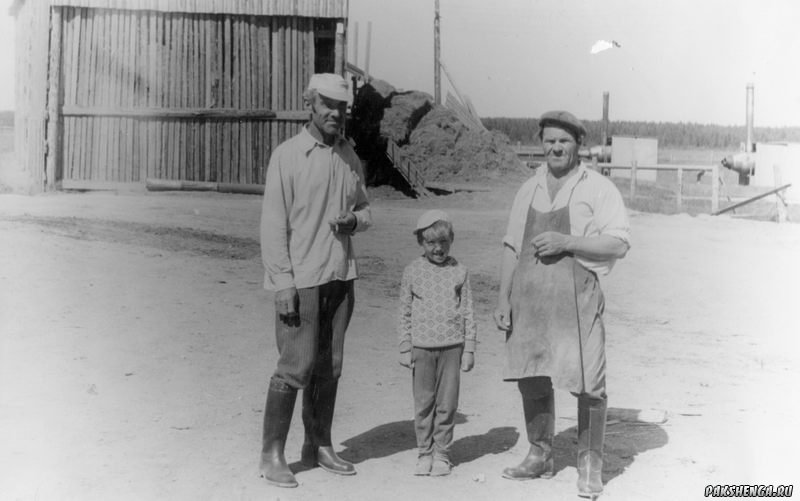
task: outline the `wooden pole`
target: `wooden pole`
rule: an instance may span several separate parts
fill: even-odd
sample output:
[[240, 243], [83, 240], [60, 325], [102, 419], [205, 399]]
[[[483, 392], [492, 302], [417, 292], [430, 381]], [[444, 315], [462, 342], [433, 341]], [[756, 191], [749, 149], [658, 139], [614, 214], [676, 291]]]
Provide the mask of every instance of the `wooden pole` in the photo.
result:
[[609, 120], [609, 92], [605, 91], [603, 94], [603, 105], [602, 128], [602, 133], [601, 146], [608, 146]]
[[58, 169], [60, 156], [62, 125], [60, 111], [61, 85], [62, 27], [62, 7], [53, 7], [50, 28], [50, 42], [47, 108], [48, 117], [46, 147], [47, 154], [45, 168], [45, 190], [52, 191], [56, 189], [56, 173]]
[[354, 39], [353, 44], [353, 64], [358, 68], [358, 44], [359, 26], [358, 22], [354, 22], [354, 30], [353, 35]]
[[335, 58], [334, 65], [334, 72], [340, 75], [344, 75], [345, 61], [345, 22], [342, 20], [336, 22], [334, 57]]
[[368, 20], [367, 27], [367, 37], [366, 41], [365, 62], [364, 72], [365, 74], [365, 81], [368, 82], [370, 81], [370, 75], [369, 71], [370, 57], [371, 35], [372, 29], [372, 22]]
[[636, 184], [637, 166], [637, 162], [638, 161], [634, 160], [631, 165], [630, 180], [630, 201], [632, 204], [635, 199], [636, 193]]
[[682, 197], [683, 175], [683, 168], [679, 167], [677, 171], [677, 190], [676, 195], [678, 213], [682, 211]]
[[441, 80], [440, 57], [440, 21], [439, 0], [435, 0], [434, 32], [434, 78], [435, 100], [435, 105], [441, 105]]
[[731, 211], [735, 209], [751, 203], [755, 201], [763, 198], [780, 192], [792, 186], [790, 183], [775, 188], [766, 192], [737, 203], [731, 206], [724, 209], [713, 212], [712, 215], [719, 215]]
[[712, 214], [717, 212], [719, 209], [719, 184], [720, 180], [719, 175], [719, 166], [716, 164], [712, 164], [712, 177], [711, 181], [712, 185], [711, 206]]
[[[787, 221], [787, 205], [782, 193], [780, 191], [776, 191], [776, 219], [778, 223], [783, 223]], [[777, 187], [782, 185], [782, 175], [780, 166], [778, 164], [774, 164], [773, 168], [774, 172], [774, 185]]]

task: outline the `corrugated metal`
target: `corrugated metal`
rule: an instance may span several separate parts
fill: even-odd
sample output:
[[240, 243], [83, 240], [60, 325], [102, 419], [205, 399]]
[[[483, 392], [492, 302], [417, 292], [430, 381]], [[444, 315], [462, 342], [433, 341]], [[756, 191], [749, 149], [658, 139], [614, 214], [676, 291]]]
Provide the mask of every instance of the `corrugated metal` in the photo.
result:
[[294, 16], [318, 18], [345, 18], [347, 14], [347, 0], [15, 0], [10, 9], [10, 13], [15, 16], [25, 3], [47, 4], [57, 6], [117, 9], [128, 10], [145, 10], [163, 12], [172, 12], [206, 14], [228, 14], [278, 16]]

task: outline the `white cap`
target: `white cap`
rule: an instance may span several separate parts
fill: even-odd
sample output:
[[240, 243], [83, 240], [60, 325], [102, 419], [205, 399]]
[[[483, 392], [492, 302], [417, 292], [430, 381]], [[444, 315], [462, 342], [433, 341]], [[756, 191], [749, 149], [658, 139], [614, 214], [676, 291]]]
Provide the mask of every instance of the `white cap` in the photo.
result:
[[416, 227], [413, 233], [415, 234], [429, 227], [438, 221], [442, 221], [451, 222], [448, 214], [441, 210], [434, 209], [427, 211], [421, 215], [417, 222]]
[[350, 96], [348, 90], [348, 86], [346, 82], [340, 75], [329, 73], [313, 74], [309, 81], [308, 90], [314, 89], [320, 94], [328, 98], [340, 101], [348, 101]]

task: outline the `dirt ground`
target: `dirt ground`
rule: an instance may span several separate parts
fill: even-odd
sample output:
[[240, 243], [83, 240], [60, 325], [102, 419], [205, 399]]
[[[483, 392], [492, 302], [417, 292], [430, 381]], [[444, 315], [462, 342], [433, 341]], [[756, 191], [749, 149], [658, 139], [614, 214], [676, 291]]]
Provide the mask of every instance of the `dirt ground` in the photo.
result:
[[[569, 393], [556, 393], [556, 474], [553, 479], [518, 482], [501, 479], [502, 468], [518, 463], [527, 449], [516, 386], [501, 381], [503, 338], [489, 318], [496, 291], [500, 241], [517, 179], [487, 192], [457, 194], [426, 201], [404, 199], [385, 189], [371, 191], [375, 227], [355, 239], [361, 270], [333, 430], [335, 447], [359, 469], [355, 477], [338, 477], [317, 469], [305, 470], [298, 463], [303, 431], [297, 406], [286, 452], [301, 486], [295, 489], [272, 488], [256, 474], [266, 383], [276, 363], [271, 295], [263, 290], [258, 240], [260, 197], [201, 193], [104, 193], [0, 196], [0, 499], [7, 500], [545, 500], [576, 499], [576, 401]], [[633, 249], [602, 282], [606, 297], [609, 406], [603, 500], [650, 500], [702, 499], [707, 484], [797, 484], [796, 453], [800, 364], [795, 284], [800, 277], [800, 226], [720, 217], [632, 213]], [[452, 253], [471, 269], [480, 332], [475, 370], [463, 376], [452, 476], [437, 478], [412, 476], [415, 459], [410, 373], [397, 364], [394, 324], [401, 268], [420, 252], [410, 231], [420, 213], [431, 206], [450, 211], [457, 231]]]

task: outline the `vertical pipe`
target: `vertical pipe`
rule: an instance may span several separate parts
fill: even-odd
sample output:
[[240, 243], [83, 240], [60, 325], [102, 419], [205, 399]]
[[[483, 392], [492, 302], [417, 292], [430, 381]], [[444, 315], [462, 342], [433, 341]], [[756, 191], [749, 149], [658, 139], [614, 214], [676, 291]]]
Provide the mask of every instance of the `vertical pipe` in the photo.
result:
[[369, 71], [370, 57], [371, 33], [372, 29], [372, 22], [368, 20], [367, 27], [367, 37], [366, 41], [365, 62], [365, 66], [364, 70], [365, 76], [365, 81], [368, 82], [370, 81]]
[[719, 209], [719, 188], [720, 184], [719, 171], [719, 167], [717, 163], [712, 164], [711, 181], [712, 188], [711, 199], [711, 208], [712, 214], [716, 213]]
[[750, 81], [745, 89], [747, 90], [746, 97], [746, 138], [745, 153], [751, 153], [754, 151], [753, 132], [754, 110], [754, 84]]
[[602, 140], [601, 145], [604, 147], [608, 145], [609, 119], [609, 92], [604, 90], [603, 95], [603, 104], [602, 127]]
[[345, 22], [342, 20], [336, 22], [335, 35], [335, 53], [334, 72], [340, 75], [344, 75], [346, 49], [345, 44]]
[[440, 65], [440, 25], [439, 0], [435, 0], [434, 32], [434, 78], [435, 100], [435, 105], [441, 105], [441, 79], [440, 72], [441, 74]]
[[355, 21], [354, 26], [354, 30], [353, 34], [354, 38], [353, 43], [353, 64], [358, 68], [358, 45], [359, 39], [358, 41], [359, 31], [359, 23]]

